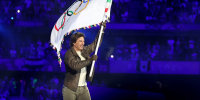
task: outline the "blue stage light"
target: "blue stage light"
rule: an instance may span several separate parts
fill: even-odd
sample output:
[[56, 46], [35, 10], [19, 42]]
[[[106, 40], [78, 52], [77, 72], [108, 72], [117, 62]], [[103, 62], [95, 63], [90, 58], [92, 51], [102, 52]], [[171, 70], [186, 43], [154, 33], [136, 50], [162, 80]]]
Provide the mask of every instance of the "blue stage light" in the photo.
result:
[[11, 17], [11, 20], [14, 20], [14, 17]]

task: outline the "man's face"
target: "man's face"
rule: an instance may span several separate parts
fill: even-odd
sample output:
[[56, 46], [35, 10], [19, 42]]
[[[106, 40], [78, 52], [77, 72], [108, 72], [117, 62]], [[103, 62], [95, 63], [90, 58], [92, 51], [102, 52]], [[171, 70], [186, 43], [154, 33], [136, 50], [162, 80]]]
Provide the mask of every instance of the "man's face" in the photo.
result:
[[84, 42], [84, 37], [79, 37], [76, 42], [75, 44], [74, 42], [74, 46], [73, 46], [76, 51], [80, 51], [83, 50], [84, 44], [85, 40]]

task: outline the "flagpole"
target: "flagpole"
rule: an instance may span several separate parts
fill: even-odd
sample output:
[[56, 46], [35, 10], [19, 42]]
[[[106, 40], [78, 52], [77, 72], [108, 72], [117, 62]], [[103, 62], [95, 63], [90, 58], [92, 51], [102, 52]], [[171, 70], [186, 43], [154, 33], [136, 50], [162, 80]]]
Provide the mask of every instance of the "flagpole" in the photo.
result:
[[[104, 25], [101, 25], [100, 33], [99, 36], [96, 48], [94, 56], [95, 55], [97, 55], [98, 50], [100, 43], [101, 38], [103, 33]], [[92, 62], [92, 64], [90, 72], [89, 77], [91, 77], [93, 72], [95, 61], [94, 59]], [[102, 24], [104, 23], [103, 21]]]
[[[99, 36], [96, 48], [95, 53], [96, 56], [97, 54], [100, 43], [100, 39], [101, 40], [104, 29], [103, 31], [104, 27], [104, 25], [103, 24], [105, 20], [106, 22], [106, 18], [104, 17], [103, 17], [103, 22], [102, 22]], [[109, 12], [107, 11], [110, 10], [112, 4], [112, 0], [107, 0], [107, 4], [105, 10], [104, 16], [108, 16], [106, 14]], [[94, 61], [93, 59], [92, 64], [90, 71], [89, 77], [92, 77], [92, 74], [94, 70], [95, 59]], [[108, 8], [109, 8], [109, 9], [108, 9]]]

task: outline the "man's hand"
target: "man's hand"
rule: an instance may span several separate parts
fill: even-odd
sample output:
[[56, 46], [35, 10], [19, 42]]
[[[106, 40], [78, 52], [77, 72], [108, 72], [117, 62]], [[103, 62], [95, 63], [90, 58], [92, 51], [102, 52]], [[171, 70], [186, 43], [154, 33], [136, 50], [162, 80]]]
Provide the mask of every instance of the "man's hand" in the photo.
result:
[[103, 25], [105, 29], [106, 25], [106, 21], [102, 22], [101, 25]]
[[98, 57], [97, 55], [93, 55], [90, 59], [91, 61], [95, 60], [96, 61]]

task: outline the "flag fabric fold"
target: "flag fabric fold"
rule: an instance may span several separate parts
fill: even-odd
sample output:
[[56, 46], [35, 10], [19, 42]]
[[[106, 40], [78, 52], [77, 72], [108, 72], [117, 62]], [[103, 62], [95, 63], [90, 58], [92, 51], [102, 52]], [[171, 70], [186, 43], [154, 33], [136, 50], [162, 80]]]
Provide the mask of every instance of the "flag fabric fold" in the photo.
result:
[[85, 29], [100, 25], [101, 22], [105, 21], [109, 22], [112, 0], [77, 0], [65, 11], [57, 21], [54, 26], [51, 33], [50, 41], [51, 45], [57, 52], [58, 59], [60, 66], [62, 62], [62, 61], [60, 57], [60, 52], [62, 48], [62, 44], [65, 36], [70, 34], [72, 31], [76, 31], [80, 29]]

